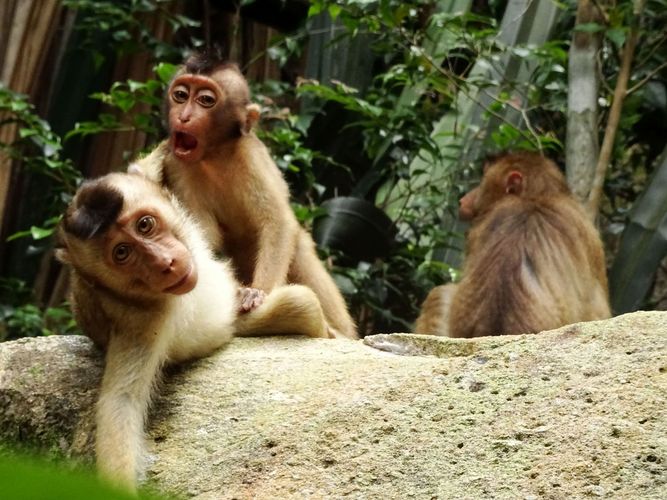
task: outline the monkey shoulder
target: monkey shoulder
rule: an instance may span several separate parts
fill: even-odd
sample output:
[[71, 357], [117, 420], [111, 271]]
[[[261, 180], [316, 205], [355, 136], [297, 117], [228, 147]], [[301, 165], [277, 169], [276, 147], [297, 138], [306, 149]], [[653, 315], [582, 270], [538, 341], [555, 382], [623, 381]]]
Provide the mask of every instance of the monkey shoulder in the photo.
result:
[[75, 271], [72, 276], [72, 282], [70, 296], [74, 316], [77, 323], [85, 335], [102, 348], [106, 348], [112, 336], [128, 334], [135, 335], [137, 331], [142, 332], [155, 331], [161, 329], [164, 318], [165, 305], [158, 301], [143, 301], [134, 297], [125, 296], [105, 287], [95, 286], [81, 276]]
[[289, 196], [289, 189], [282, 172], [276, 164], [270, 151], [262, 141], [253, 133], [245, 137], [241, 144], [241, 147], [239, 152], [241, 157], [246, 159], [249, 164], [248, 170], [253, 180], [263, 180], [263, 183], [270, 185], [275, 190], [279, 191], [282, 196]]
[[71, 283], [70, 300], [73, 314], [77, 324], [82, 331], [87, 336], [99, 347], [104, 349], [108, 344], [111, 332], [110, 325], [112, 324], [102, 305], [98, 296], [93, 290], [77, 273], [73, 273]]
[[548, 199], [528, 199], [517, 197], [506, 197], [485, 214], [479, 218], [473, 227], [477, 226], [490, 237], [515, 237], [523, 233], [543, 232], [546, 227], [549, 233], [554, 230], [558, 232], [569, 231], [572, 223], [570, 220], [575, 214], [579, 214], [575, 202], [567, 197], [552, 197]]
[[145, 155], [140, 156], [128, 165], [127, 173], [138, 174], [142, 175], [152, 181], [158, 183], [163, 183], [164, 179], [163, 176], [166, 162], [169, 155], [169, 148], [168, 141], [164, 140], [155, 147], [152, 151]]

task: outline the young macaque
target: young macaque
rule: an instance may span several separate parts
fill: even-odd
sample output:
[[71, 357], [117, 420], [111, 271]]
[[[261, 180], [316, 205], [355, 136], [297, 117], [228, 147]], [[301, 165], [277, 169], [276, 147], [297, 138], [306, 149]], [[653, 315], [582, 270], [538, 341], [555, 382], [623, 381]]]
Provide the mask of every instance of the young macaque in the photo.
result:
[[[442, 287], [435, 287], [426, 299], [415, 330], [419, 333], [447, 334], [452, 337], [475, 337], [488, 335], [534, 333], [577, 322], [608, 318], [610, 313], [603, 245], [596, 229], [589, 221], [580, 205], [570, 193], [563, 175], [553, 162], [535, 153], [517, 152], [501, 154], [486, 161], [481, 185], [461, 198], [460, 217], [473, 222], [468, 235], [462, 282], [448, 289], [446, 298]], [[440, 306], [450, 300], [449, 311]], [[448, 328], [444, 331], [435, 329], [446, 323]]]
[[328, 338], [326, 320], [316, 295], [307, 286], [276, 286], [265, 298], [262, 306], [240, 316], [238, 311], [243, 300], [254, 300], [255, 290], [240, 288], [228, 263], [215, 260], [200, 230], [174, 198], [156, 184], [139, 175], [110, 174], [81, 186], [67, 210], [59, 229], [58, 259], [71, 266], [71, 303], [78, 324], [87, 335], [106, 352], [106, 363], [97, 409], [96, 451], [98, 469], [104, 477], [133, 489], [142, 470], [144, 422], [152, 391], [163, 365], [206, 356], [230, 341], [233, 335], [301, 334]]
[[[170, 84], [166, 98], [169, 138], [160, 144], [147, 156], [130, 165], [130, 171], [140, 173], [171, 189], [202, 226], [207, 240], [216, 251], [221, 251], [232, 260], [238, 280], [245, 286], [268, 293], [277, 286], [289, 283], [304, 284], [318, 295], [333, 336], [357, 338], [356, 328], [350, 316], [341, 293], [319, 259], [312, 238], [298, 223], [290, 206], [288, 185], [265, 147], [252, 130], [259, 117], [259, 106], [250, 103], [248, 84], [236, 66], [196, 55], [188, 59]], [[261, 302], [261, 297], [243, 309], [255, 307]]]

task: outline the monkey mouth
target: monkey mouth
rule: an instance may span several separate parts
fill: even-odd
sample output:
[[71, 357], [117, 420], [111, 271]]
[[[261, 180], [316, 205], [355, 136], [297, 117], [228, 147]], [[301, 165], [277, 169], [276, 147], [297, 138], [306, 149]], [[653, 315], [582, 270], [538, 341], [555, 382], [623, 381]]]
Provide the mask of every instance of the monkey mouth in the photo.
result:
[[179, 157], [188, 157], [192, 151], [196, 149], [198, 145], [198, 141], [195, 136], [184, 132], [176, 131], [173, 135], [173, 149], [175, 154]]
[[197, 274], [194, 266], [191, 266], [183, 276], [175, 283], [164, 289], [162, 292], [176, 295], [180, 295], [185, 294], [191, 291], [195, 286], [197, 282]]

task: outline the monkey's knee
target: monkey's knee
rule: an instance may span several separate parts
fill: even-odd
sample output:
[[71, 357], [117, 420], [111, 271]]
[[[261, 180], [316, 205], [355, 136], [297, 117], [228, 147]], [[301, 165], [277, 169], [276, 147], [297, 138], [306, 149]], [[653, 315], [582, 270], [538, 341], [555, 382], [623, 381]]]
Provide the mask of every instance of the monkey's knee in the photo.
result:
[[429, 334], [441, 336], [449, 336], [449, 320], [452, 301], [457, 289], [457, 284], [451, 284], [437, 286], [430, 291], [422, 305], [419, 317], [417, 318], [413, 332], [420, 334]]

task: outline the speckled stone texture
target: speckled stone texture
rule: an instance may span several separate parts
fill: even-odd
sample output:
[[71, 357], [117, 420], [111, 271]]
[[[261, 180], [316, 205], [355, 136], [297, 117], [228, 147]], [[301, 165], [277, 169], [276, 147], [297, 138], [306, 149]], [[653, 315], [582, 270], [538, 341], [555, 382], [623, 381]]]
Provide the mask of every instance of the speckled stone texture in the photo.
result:
[[[148, 424], [149, 446], [153, 454], [147, 481], [163, 491], [205, 499], [258, 498], [560, 498], [667, 498], [667, 312], [627, 314], [611, 320], [573, 325], [541, 334], [464, 340], [404, 334], [378, 335], [357, 341], [277, 337], [238, 339], [212, 357], [167, 371]], [[50, 337], [0, 344], [0, 438], [6, 442], [19, 441], [67, 456], [90, 458], [93, 408], [102, 369], [102, 357], [85, 338]]]

